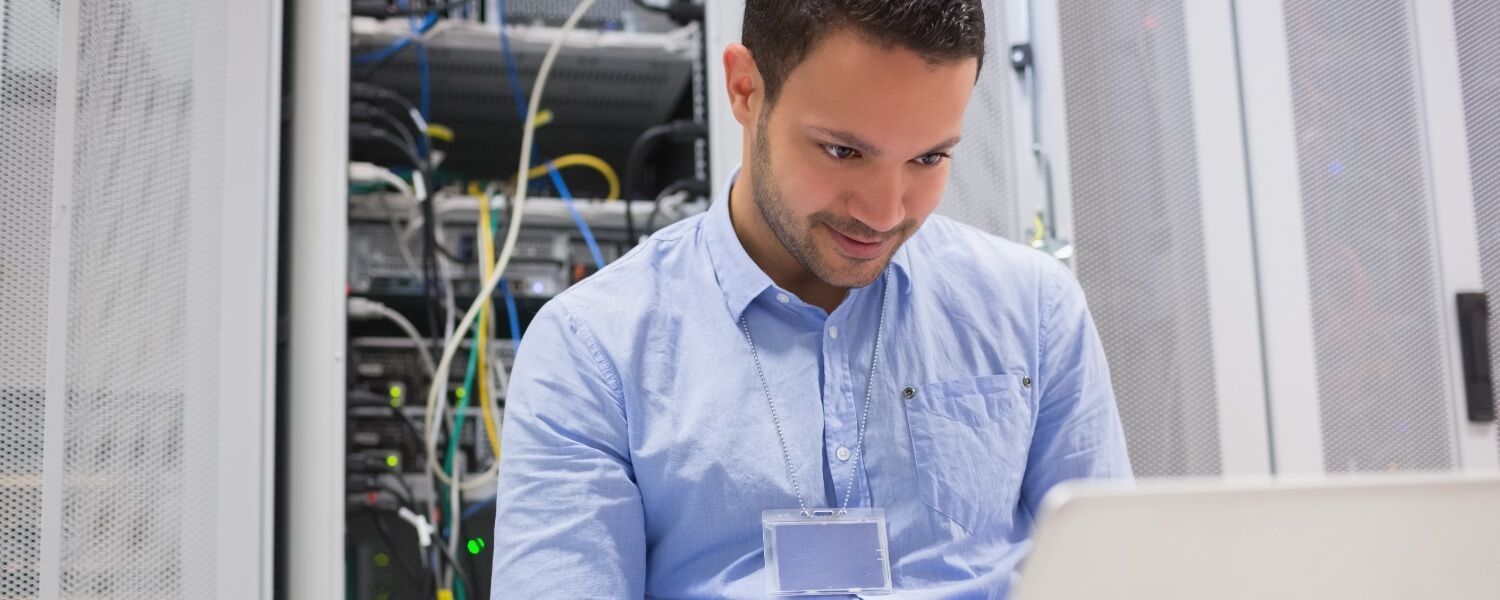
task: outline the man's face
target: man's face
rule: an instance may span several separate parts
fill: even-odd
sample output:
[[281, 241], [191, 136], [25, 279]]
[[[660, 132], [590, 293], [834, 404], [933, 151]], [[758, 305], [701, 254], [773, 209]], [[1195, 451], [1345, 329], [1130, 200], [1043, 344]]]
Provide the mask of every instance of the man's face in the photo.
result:
[[931, 65], [915, 52], [899, 47], [885, 48], [848, 29], [830, 34], [789, 74], [773, 107], [762, 108], [751, 138], [751, 191], [760, 214], [784, 247], [806, 269], [826, 284], [847, 288], [866, 286], [878, 278], [899, 246], [911, 237], [939, 203], [948, 177], [951, 153], [959, 138], [963, 114], [974, 86], [978, 66], [976, 58]]

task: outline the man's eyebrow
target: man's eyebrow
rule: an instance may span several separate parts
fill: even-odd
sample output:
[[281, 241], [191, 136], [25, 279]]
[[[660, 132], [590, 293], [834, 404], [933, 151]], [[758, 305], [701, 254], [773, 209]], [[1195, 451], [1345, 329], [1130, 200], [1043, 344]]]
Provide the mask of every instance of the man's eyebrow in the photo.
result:
[[939, 153], [946, 152], [953, 149], [961, 140], [961, 136], [954, 136], [946, 140], [945, 140], [921, 155], [924, 156]]
[[809, 128], [828, 137], [839, 144], [853, 148], [871, 157], [878, 157], [880, 153], [879, 149], [873, 144], [853, 133], [816, 126], [810, 126]]

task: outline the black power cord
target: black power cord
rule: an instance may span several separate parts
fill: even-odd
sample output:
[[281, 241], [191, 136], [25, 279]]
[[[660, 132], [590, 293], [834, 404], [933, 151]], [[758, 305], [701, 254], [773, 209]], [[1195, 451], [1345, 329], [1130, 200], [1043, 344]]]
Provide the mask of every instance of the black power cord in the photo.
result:
[[633, 245], [638, 242], [631, 204], [633, 200], [646, 197], [643, 187], [647, 164], [653, 158], [663, 142], [683, 144], [707, 137], [707, 128], [703, 125], [690, 120], [679, 120], [649, 128], [634, 142], [627, 162], [623, 197], [626, 203], [625, 217], [628, 242]]
[[420, 114], [415, 104], [404, 96], [387, 88], [364, 82], [355, 81], [350, 83], [350, 94], [352, 98], [361, 99], [367, 101], [372, 105], [376, 102], [383, 102], [400, 109], [398, 113], [406, 118], [411, 125], [411, 131], [415, 132], [418, 143], [415, 147], [417, 155], [425, 154], [427, 146], [427, 139], [423, 130], [423, 124], [418, 123], [417, 119]]
[[704, 6], [691, 0], [671, 0], [664, 6], [649, 4], [643, 0], [634, 0], [634, 3], [644, 9], [667, 15], [675, 22], [679, 24], [685, 24], [696, 21], [703, 21], [705, 14]]
[[417, 139], [408, 123], [403, 121], [385, 109], [368, 102], [356, 101], [350, 104], [350, 119], [356, 121], [373, 121], [385, 126], [391, 131], [398, 134], [403, 145], [415, 154], [421, 146], [418, 145]]
[[376, 514], [376, 510], [371, 510], [370, 519], [374, 524], [378, 534], [381, 538], [391, 549], [391, 553], [397, 557], [397, 561], [402, 564], [402, 568], [410, 575], [414, 575], [418, 579], [427, 580], [430, 586], [429, 590], [433, 592], [434, 598], [439, 584], [439, 576], [436, 572], [423, 568], [416, 568], [411, 565], [404, 553], [399, 551], [392, 534], [380, 514]]

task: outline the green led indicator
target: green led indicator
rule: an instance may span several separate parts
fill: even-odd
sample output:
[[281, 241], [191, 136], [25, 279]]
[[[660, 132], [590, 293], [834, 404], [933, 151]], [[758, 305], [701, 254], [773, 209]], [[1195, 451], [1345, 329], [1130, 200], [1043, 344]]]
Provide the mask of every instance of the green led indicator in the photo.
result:
[[390, 564], [390, 557], [384, 553], [379, 553], [374, 556], [374, 562], [377, 567], [384, 568]]
[[402, 401], [404, 393], [403, 387], [394, 385], [390, 387], [389, 392], [391, 406], [398, 408], [402, 405]]
[[485, 547], [485, 542], [480, 538], [472, 538], [467, 543], [467, 548], [471, 555], [478, 555]]
[[395, 468], [399, 465], [399, 459], [397, 455], [392, 454], [387, 456], [386, 461], [385, 461], [388, 467]]
[[459, 399], [463, 399], [466, 395], [466, 390], [463, 388], [459, 388], [455, 390], [455, 396]]

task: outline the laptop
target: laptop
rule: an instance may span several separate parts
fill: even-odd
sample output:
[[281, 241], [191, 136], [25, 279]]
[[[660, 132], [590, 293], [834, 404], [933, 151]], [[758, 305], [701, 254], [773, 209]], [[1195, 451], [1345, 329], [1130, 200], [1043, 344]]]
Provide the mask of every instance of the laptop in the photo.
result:
[[1204, 600], [1393, 599], [1500, 600], [1500, 475], [1452, 475], [1386, 476], [1293, 481], [1145, 481], [1134, 487], [1102, 483], [1070, 483], [1057, 486], [1045, 499], [1031, 551], [1015, 579], [1012, 600]]

